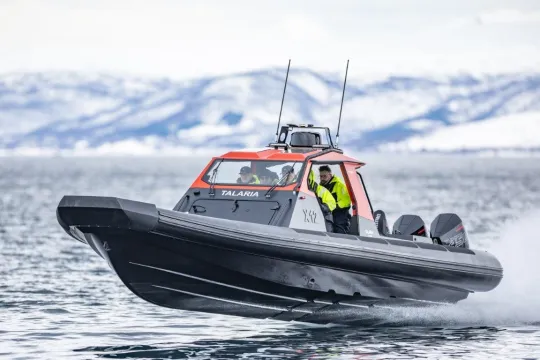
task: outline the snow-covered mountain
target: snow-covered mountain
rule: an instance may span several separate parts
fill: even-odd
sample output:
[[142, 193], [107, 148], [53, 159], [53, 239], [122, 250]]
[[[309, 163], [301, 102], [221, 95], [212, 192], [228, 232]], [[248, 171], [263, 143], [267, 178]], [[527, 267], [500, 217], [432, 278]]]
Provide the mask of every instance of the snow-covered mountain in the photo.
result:
[[[269, 69], [220, 77], [201, 78], [182, 82], [165, 79], [144, 79], [131, 77], [50, 72], [0, 75], [0, 149], [91, 149], [134, 152], [136, 148], [157, 149], [165, 147], [179, 147], [192, 151], [210, 146], [217, 148], [261, 147], [274, 139], [285, 75], [285, 69]], [[340, 135], [340, 145], [351, 150], [452, 151], [498, 149], [540, 149], [540, 73], [479, 76], [466, 75], [442, 77], [390, 77], [375, 79], [348, 79]], [[296, 70], [290, 71], [281, 123], [311, 123], [329, 126], [335, 136], [341, 97], [343, 74], [320, 74], [306, 69]]]

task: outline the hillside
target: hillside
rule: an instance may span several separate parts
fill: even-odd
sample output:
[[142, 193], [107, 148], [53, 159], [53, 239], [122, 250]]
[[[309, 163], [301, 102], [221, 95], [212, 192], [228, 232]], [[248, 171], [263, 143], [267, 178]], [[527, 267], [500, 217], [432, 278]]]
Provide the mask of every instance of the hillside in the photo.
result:
[[[0, 74], [0, 150], [33, 149], [38, 152], [48, 149], [88, 149], [132, 152], [144, 146], [146, 152], [166, 147], [180, 147], [192, 152], [205, 147], [235, 148], [264, 146], [274, 137], [285, 76], [284, 69], [269, 69], [220, 77], [194, 79], [182, 82], [165, 79], [143, 79], [102, 74], [54, 73]], [[390, 77], [372, 80], [348, 79], [339, 144], [347, 149], [377, 151], [458, 151], [481, 149], [519, 148], [524, 150], [540, 148], [540, 136], [530, 136], [531, 130], [539, 134], [540, 112], [540, 73], [504, 74], [480, 77], [469, 75], [441, 77]], [[291, 70], [282, 118], [282, 123], [311, 123], [329, 126], [335, 135], [341, 97], [342, 75], [319, 74], [308, 70]], [[500, 132], [508, 133], [510, 128], [512, 136], [500, 136]], [[528, 121], [518, 120], [525, 116]]]

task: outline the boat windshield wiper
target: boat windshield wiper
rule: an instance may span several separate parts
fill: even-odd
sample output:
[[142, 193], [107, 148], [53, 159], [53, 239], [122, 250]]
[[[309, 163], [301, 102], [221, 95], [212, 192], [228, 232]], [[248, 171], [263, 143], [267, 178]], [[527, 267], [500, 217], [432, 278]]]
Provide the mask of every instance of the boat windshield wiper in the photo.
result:
[[217, 175], [217, 172], [219, 167], [223, 161], [223, 159], [221, 159], [219, 163], [218, 163], [216, 167], [213, 171], [211, 176], [209, 180], [210, 184], [209, 195], [211, 196], [215, 195], [214, 189], [215, 187], [215, 179]]
[[288, 176], [290, 174], [294, 171], [294, 167], [296, 163], [297, 162], [294, 162], [290, 169], [283, 175], [281, 179], [277, 182], [266, 192], [265, 197], [269, 198], [271, 195], [271, 194], [278, 185], [284, 186], [284, 184], [282, 184], [283, 180], [285, 180]]

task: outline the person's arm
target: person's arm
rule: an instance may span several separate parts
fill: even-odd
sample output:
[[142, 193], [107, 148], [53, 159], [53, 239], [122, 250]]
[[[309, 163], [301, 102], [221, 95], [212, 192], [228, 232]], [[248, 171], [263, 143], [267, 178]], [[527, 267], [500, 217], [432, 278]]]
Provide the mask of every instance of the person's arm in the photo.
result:
[[322, 203], [326, 204], [330, 210], [330, 211], [334, 211], [337, 205], [335, 200], [331, 193], [327, 189], [320, 185], [317, 186], [319, 186], [318, 193], [320, 190], [321, 194], [321, 199]]

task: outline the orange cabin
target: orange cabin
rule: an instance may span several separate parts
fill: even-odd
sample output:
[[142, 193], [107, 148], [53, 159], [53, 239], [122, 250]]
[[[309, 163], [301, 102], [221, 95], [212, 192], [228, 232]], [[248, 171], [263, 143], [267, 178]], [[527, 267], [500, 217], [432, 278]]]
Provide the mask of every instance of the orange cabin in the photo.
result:
[[364, 163], [343, 154], [343, 151], [333, 145], [328, 128], [319, 128], [308, 126], [287, 125], [282, 127], [278, 142], [269, 144], [269, 148], [259, 151], [232, 151], [213, 158], [202, 171], [176, 206], [174, 210], [227, 219], [298, 228], [317, 231], [328, 231], [321, 222], [324, 217], [315, 193], [308, 185], [308, 177], [311, 170], [315, 173], [315, 181], [319, 182], [317, 175], [319, 166], [326, 165], [330, 167], [333, 175], [345, 182], [351, 201], [350, 213], [351, 219], [350, 235], [359, 235], [360, 227], [376, 232], [373, 220], [373, 210], [359, 169]]

